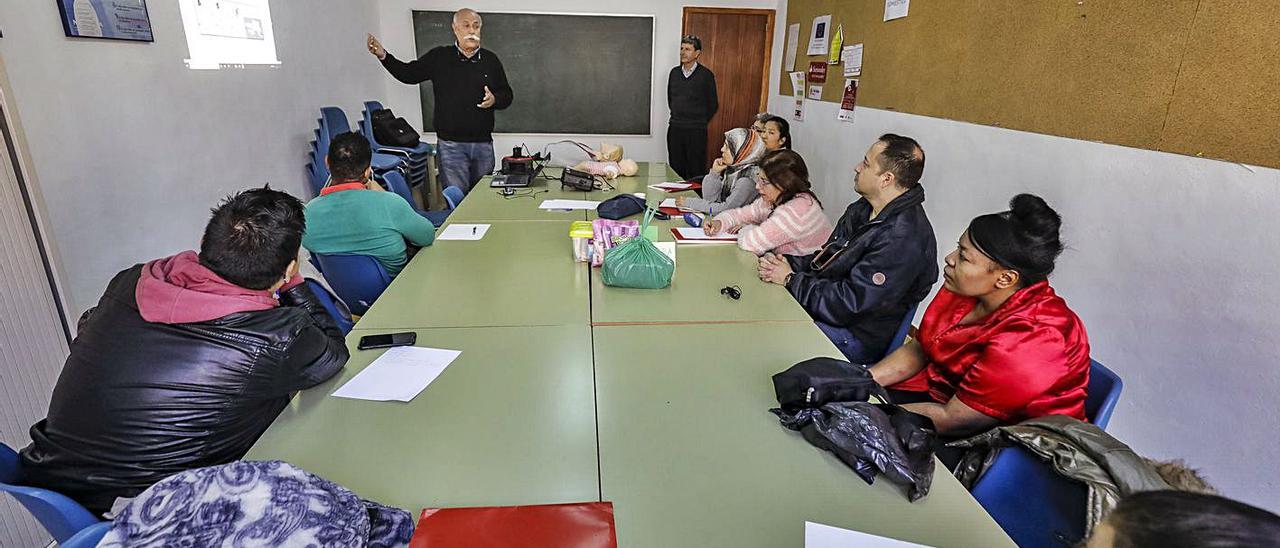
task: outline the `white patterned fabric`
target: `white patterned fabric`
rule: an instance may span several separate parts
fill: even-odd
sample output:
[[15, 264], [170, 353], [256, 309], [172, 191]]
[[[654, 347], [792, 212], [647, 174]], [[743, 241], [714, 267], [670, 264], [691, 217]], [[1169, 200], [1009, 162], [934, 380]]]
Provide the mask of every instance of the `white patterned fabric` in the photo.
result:
[[413, 533], [414, 523], [410, 513], [361, 499], [345, 488], [282, 461], [238, 461], [229, 464], [186, 471], [157, 483], [132, 500], [114, 521], [111, 529], [101, 542], [99, 547], [227, 547], [406, 547]]

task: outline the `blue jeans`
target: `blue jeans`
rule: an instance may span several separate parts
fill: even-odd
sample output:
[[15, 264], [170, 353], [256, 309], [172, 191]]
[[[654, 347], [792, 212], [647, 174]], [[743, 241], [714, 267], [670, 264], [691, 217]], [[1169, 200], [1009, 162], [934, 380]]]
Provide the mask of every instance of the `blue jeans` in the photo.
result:
[[873, 354], [866, 346], [847, 329], [843, 327], [830, 325], [819, 321], [814, 322], [851, 363], [870, 365], [880, 360], [882, 356], [877, 353]]
[[440, 168], [440, 178], [443, 186], [454, 186], [466, 193], [483, 177], [491, 173], [495, 166], [495, 156], [492, 142], [457, 142], [440, 139], [437, 146]]

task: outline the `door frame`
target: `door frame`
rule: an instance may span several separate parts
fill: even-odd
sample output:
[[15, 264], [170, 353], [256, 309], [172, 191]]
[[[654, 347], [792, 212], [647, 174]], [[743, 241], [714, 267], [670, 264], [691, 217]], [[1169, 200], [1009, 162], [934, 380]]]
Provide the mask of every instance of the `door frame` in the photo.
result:
[[55, 245], [49, 237], [48, 213], [35, 176], [32, 161], [14, 99], [14, 95], [7, 74], [3, 56], [0, 54], [0, 129], [8, 147], [0, 146], [0, 154], [7, 154], [14, 169], [14, 174], [31, 226], [32, 233], [41, 258], [43, 268], [68, 345], [74, 337], [74, 325], [69, 318], [69, 306], [62, 282], [66, 278], [59, 262]]
[[690, 15], [700, 13], [723, 15], [765, 15], [767, 19], [765, 32], [766, 38], [765, 42], [763, 67], [759, 101], [757, 112], [767, 112], [769, 84], [771, 77], [771, 70], [776, 14], [776, 9], [754, 8], [727, 8], [692, 6], [685, 6], [682, 11], [681, 34], [683, 36]]

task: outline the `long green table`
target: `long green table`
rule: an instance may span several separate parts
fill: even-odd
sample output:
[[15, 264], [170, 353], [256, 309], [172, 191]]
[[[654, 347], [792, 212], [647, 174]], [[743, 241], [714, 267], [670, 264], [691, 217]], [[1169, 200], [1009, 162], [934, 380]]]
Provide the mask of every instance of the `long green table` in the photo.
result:
[[599, 491], [590, 328], [582, 324], [546, 327], [417, 329], [417, 346], [462, 350], [461, 355], [423, 392], [409, 403], [365, 401], [328, 396], [383, 353], [379, 350], [359, 351], [355, 347], [360, 336], [377, 331], [354, 329], [347, 339], [352, 358], [338, 376], [299, 395], [256, 443], [246, 459], [282, 459], [349, 488], [365, 498], [414, 512], [429, 506], [517, 505], [599, 500]]
[[441, 327], [523, 326], [544, 325], [586, 325], [590, 322], [588, 266], [572, 261], [569, 222], [520, 222], [493, 222], [483, 239], [476, 241], [439, 241], [421, 250], [359, 322], [358, 327], [368, 329], [399, 329]]
[[797, 362], [816, 356], [840, 357], [838, 350], [812, 325], [785, 322], [729, 325], [596, 327], [593, 331], [602, 495], [614, 504], [619, 545], [648, 547], [683, 546], [777, 547], [802, 545], [805, 520], [936, 546], [998, 547], [1014, 545], [950, 474], [938, 467], [928, 497], [910, 504], [903, 490], [881, 479], [869, 487], [834, 456], [812, 447], [797, 433], [784, 429], [768, 410], [776, 405], [770, 376]]
[[[424, 507], [535, 504], [604, 500], [614, 502], [619, 544], [628, 547], [737, 546], [802, 546], [805, 520], [939, 546], [1012, 546], [1010, 540], [947, 472], [939, 467], [927, 498], [910, 504], [899, 489], [882, 481], [868, 487], [840, 462], [781, 427], [767, 409], [775, 403], [769, 376], [809, 357], [840, 355], [783, 288], [756, 280], [754, 256], [731, 245], [679, 245], [675, 279], [669, 289], [650, 291], [605, 287], [597, 270], [570, 259], [569, 221], [594, 217], [594, 212], [545, 212], [536, 206], [559, 191], [557, 184], [538, 198], [504, 200], [485, 186], [475, 189], [450, 217], [450, 222], [491, 223], [490, 232], [479, 242], [440, 242], [419, 252], [347, 338], [353, 357], [341, 375], [298, 396], [251, 450], [247, 459], [284, 459], [354, 490], [361, 496], [415, 512]], [[360, 335], [415, 330], [419, 346], [462, 350], [462, 355], [426, 390], [410, 403], [358, 401], [328, 396], [381, 353], [353, 349]], [[617, 191], [577, 193], [572, 199], [601, 200], [622, 192], [645, 192], [651, 203], [670, 196], [644, 187], [676, 178], [664, 164], [642, 164], [642, 174], [615, 181]], [[735, 301], [719, 294], [724, 285], [739, 285], [743, 298]], [[685, 224], [675, 219], [659, 222], [663, 241], [671, 240], [668, 228]]]

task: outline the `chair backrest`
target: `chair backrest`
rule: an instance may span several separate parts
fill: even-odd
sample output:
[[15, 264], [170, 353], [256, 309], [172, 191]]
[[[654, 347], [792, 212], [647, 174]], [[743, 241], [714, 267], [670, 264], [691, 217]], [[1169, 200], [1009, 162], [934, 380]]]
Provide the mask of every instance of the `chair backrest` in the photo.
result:
[[111, 529], [113, 522], [106, 521], [91, 525], [83, 529], [67, 540], [58, 542], [58, 548], [91, 548], [96, 547]]
[[352, 314], [363, 315], [391, 282], [390, 276], [378, 261], [371, 256], [350, 254], [313, 254], [319, 262], [325, 279], [350, 310]]
[[31, 513], [60, 545], [81, 530], [100, 521], [84, 507], [62, 494], [46, 489], [24, 486], [19, 484], [23, 477], [20, 458], [14, 450], [0, 442], [0, 492], [7, 492]]
[[342, 108], [329, 106], [331, 107], [321, 107], [321, 133], [324, 140], [324, 145], [321, 150], [327, 153], [328, 145], [334, 136], [351, 131], [350, 123]]
[[455, 186], [446, 186], [442, 192], [450, 210], [456, 209], [465, 196], [461, 189]]
[[1012, 446], [1002, 450], [991, 466], [972, 488], [972, 495], [1019, 547], [1071, 547], [1081, 540], [1085, 531], [1087, 492], [1085, 484], [1062, 477], [1052, 467], [1020, 446]]
[[[1082, 483], [1061, 477], [1051, 465], [1019, 446], [1012, 446], [1001, 451], [991, 466], [975, 484], [971, 493], [1019, 546], [1072, 546], [1083, 538], [1085, 527], [1088, 488]], [[1085, 416], [1099, 428], [1105, 429], [1122, 389], [1122, 381], [1116, 374], [1098, 362], [1091, 361]]]
[[354, 326], [352, 319], [344, 312], [339, 304], [335, 299], [323, 285], [317, 281], [312, 279], [307, 279], [306, 282], [308, 286], [335, 322], [344, 335], [349, 333]]
[[414, 201], [411, 191], [402, 174], [397, 171], [390, 171], [381, 174], [382, 180], [390, 191], [402, 197], [412, 207], [417, 211], [417, 206]]
[[1090, 365], [1090, 372], [1085, 405], [1086, 416], [1092, 424], [1105, 429], [1112, 413], [1118, 402], [1119, 397], [1123, 387], [1123, 383], [1119, 376], [1098, 362], [1091, 360]]
[[916, 303], [910, 307], [904, 316], [892, 340], [885, 353], [885, 357], [903, 345], [912, 325], [919, 303]]
[[365, 101], [363, 111], [363, 122], [360, 127], [368, 140], [377, 147], [377, 143], [374, 137], [372, 129], [372, 113], [383, 108], [382, 104], [378, 101]]

